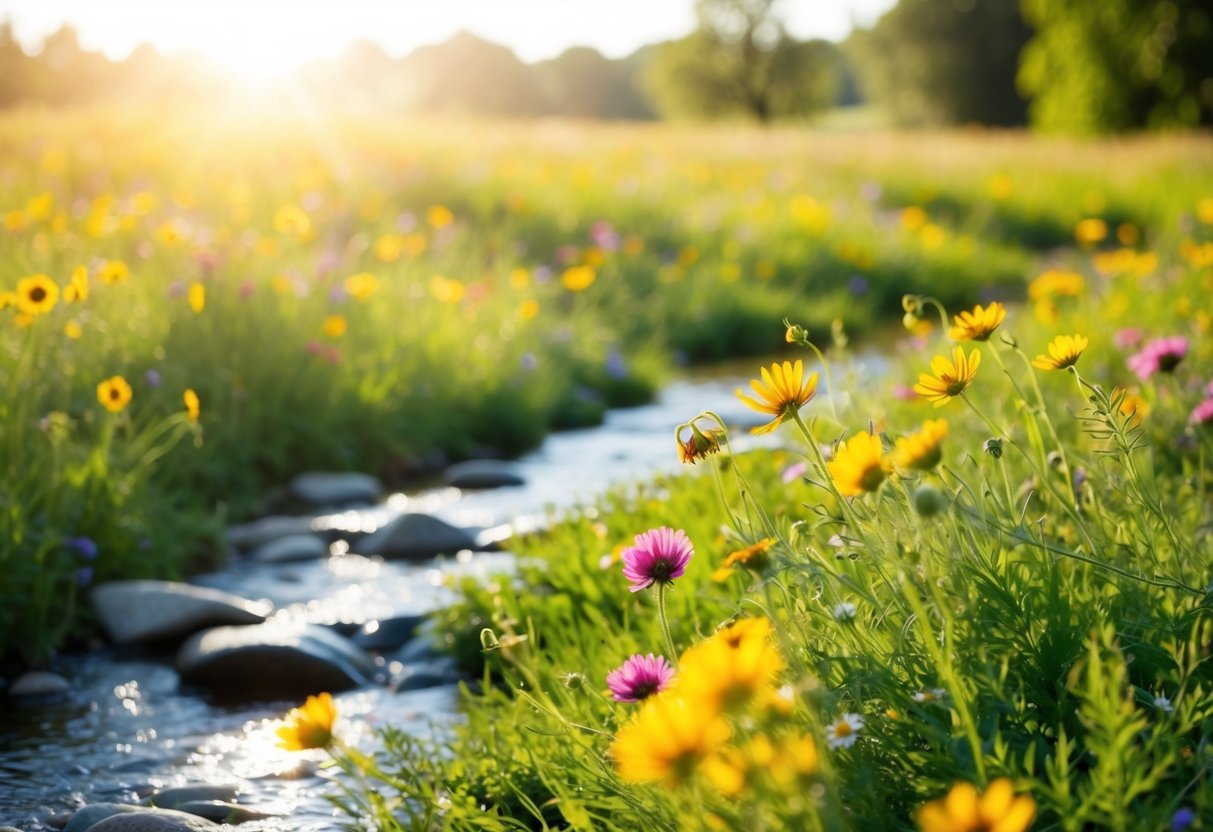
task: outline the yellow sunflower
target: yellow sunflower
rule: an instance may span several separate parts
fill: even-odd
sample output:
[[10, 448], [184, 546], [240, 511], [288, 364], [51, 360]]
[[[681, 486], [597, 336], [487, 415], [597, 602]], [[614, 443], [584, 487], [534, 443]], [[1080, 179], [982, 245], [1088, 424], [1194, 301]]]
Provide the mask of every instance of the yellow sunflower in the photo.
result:
[[16, 292], [17, 304], [21, 312], [32, 316], [36, 316], [48, 313], [57, 303], [59, 296], [59, 289], [53, 280], [45, 274], [36, 274], [19, 280]]
[[933, 419], [925, 421], [919, 431], [908, 436], [897, 438], [894, 449], [894, 457], [896, 464], [902, 467], [920, 470], [930, 470], [938, 464], [942, 457], [941, 444], [948, 433], [948, 422], [943, 419]]
[[1032, 362], [1032, 366], [1045, 370], [1059, 370], [1068, 368], [1074, 365], [1088, 345], [1088, 337], [1081, 335], [1065, 335], [1054, 338], [1047, 347], [1049, 355], [1038, 355]]
[[859, 433], [839, 445], [833, 460], [828, 463], [828, 470], [839, 492], [844, 496], [853, 496], [876, 491], [892, 470], [892, 463], [885, 454], [880, 438], [867, 433]]
[[984, 793], [979, 794], [971, 783], [957, 782], [946, 796], [923, 806], [917, 816], [919, 827], [923, 832], [1024, 832], [1032, 822], [1036, 809], [1033, 799], [1027, 795], [1015, 796], [1013, 782], [1007, 778], [1001, 778], [992, 782]]
[[88, 299], [89, 293], [89, 280], [88, 271], [85, 266], [77, 266], [73, 271], [70, 277], [69, 282], [64, 288], [63, 296], [65, 303], [82, 302]]
[[819, 374], [813, 373], [807, 379], [803, 379], [803, 361], [797, 360], [794, 364], [790, 362], [775, 363], [769, 368], [761, 368], [762, 382], [751, 380], [751, 386], [762, 402], [744, 394], [739, 388], [735, 394], [753, 410], [771, 415], [775, 417], [770, 423], [751, 429], [752, 434], [764, 434], [773, 431], [787, 419], [793, 416], [816, 395]]
[[950, 361], [946, 356], [935, 356], [931, 362], [931, 374], [920, 374], [918, 383], [913, 387], [916, 393], [934, 402], [937, 408], [946, 404], [954, 397], [959, 395], [972, 383], [980, 363], [980, 353], [975, 349], [966, 357], [963, 348], [958, 346], [954, 350], [953, 357]]
[[97, 389], [97, 399], [110, 413], [117, 413], [123, 410], [132, 399], [133, 395], [132, 389], [127, 381], [121, 376], [116, 375], [99, 383]]
[[983, 308], [980, 304], [976, 305], [972, 311], [964, 311], [954, 316], [955, 325], [951, 329], [949, 334], [952, 339], [958, 341], [968, 340], [977, 341], [986, 341], [1004, 320], [1006, 313], [1006, 309], [1001, 303], [993, 302]]
[[687, 650], [680, 659], [678, 689], [681, 695], [714, 711], [740, 708], [770, 692], [785, 665], [780, 653], [772, 643], [770, 622], [765, 617], [741, 620]]
[[619, 730], [610, 748], [610, 753], [623, 780], [630, 782], [661, 782], [676, 787], [690, 778], [706, 759], [722, 748], [730, 735], [729, 725], [717, 713], [680, 695], [673, 690], [668, 690], [647, 699], [632, 719]]
[[331, 694], [325, 692], [315, 696], [309, 696], [302, 707], [291, 709], [286, 719], [286, 724], [276, 730], [277, 735], [280, 739], [279, 746], [289, 751], [295, 751], [329, 747], [334, 741], [333, 728], [338, 713]]

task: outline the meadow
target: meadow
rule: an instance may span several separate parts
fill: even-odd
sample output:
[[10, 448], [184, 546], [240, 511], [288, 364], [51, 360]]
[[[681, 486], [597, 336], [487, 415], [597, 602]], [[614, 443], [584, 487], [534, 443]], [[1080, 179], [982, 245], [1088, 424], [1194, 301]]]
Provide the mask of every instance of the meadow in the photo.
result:
[[[954, 781], [997, 785], [989, 802], [1017, 806], [997, 777], [1010, 776], [1046, 825], [1162, 828], [1185, 806], [1211, 820], [1202, 787], [1208, 762], [1208, 474], [1209, 294], [1213, 263], [1213, 144], [1199, 136], [1076, 142], [1003, 134], [818, 134], [804, 130], [340, 120], [251, 121], [228, 113], [30, 112], [0, 118], [0, 410], [0, 655], [30, 665], [93, 633], [81, 593], [104, 579], [181, 576], [222, 558], [224, 525], [265, 510], [272, 492], [301, 470], [362, 470], [403, 485], [454, 459], [532, 448], [548, 431], [596, 422], [606, 408], [644, 402], [680, 364], [782, 352], [817, 373], [823, 349], [845, 396], [802, 398], [802, 384], [780, 383], [787, 451], [733, 458], [724, 427], [690, 413], [677, 452], [698, 459], [697, 475], [639, 487], [519, 545], [521, 577], [464, 589], [465, 601], [442, 616], [453, 646], [484, 681], [464, 698], [469, 724], [440, 753], [387, 730], [387, 757], [338, 756], [371, 785], [344, 798], [383, 826], [724, 828], [901, 828]], [[691, 679], [705, 649], [744, 653], [737, 691], [684, 690], [637, 710], [607, 697], [604, 676], [632, 653], [661, 653]], [[1013, 306], [987, 341], [966, 394], [935, 413], [909, 392], [917, 377], [956, 357], [941, 319], [995, 299]], [[685, 530], [697, 552], [671, 587], [631, 594], [612, 560], [636, 535], [663, 526]], [[903, 316], [913, 338], [899, 347], [891, 378], [868, 386], [847, 377], [848, 344]], [[943, 415], [942, 462], [925, 470], [891, 462], [895, 441]], [[1139, 377], [1127, 369], [1133, 327], [1141, 340], [1182, 335], [1185, 353], [1174, 366]], [[1089, 336], [1075, 371], [1032, 368], [1055, 335]], [[640, 767], [617, 767], [624, 737]], [[789, 777], [759, 775], [776, 758]]]

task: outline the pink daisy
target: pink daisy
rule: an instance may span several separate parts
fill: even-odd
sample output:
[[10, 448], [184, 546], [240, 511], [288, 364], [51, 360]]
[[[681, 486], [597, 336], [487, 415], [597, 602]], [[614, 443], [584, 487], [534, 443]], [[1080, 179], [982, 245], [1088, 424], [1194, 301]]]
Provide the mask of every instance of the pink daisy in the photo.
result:
[[1143, 381], [1158, 372], [1172, 372], [1186, 355], [1188, 348], [1188, 341], [1183, 335], [1154, 339], [1147, 343], [1142, 350], [1128, 359], [1128, 367]]
[[1213, 399], [1206, 399], [1194, 407], [1189, 417], [1188, 421], [1190, 425], [1204, 425], [1213, 422]]
[[663, 656], [635, 654], [628, 659], [621, 666], [608, 673], [606, 680], [613, 698], [620, 702], [638, 702], [665, 689], [673, 679], [674, 669]]
[[686, 565], [693, 554], [693, 547], [682, 530], [673, 530], [665, 526], [637, 535], [634, 540], [634, 546], [624, 549], [621, 556], [623, 563], [623, 575], [631, 582], [630, 591], [635, 592], [658, 583], [669, 583], [684, 573]]

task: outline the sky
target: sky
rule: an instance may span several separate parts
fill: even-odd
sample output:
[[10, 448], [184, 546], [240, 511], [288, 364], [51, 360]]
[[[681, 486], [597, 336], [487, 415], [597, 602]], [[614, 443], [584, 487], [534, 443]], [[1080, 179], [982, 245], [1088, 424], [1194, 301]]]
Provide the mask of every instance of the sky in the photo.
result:
[[[694, 27], [693, 0], [385, 0], [0, 0], [0, 20], [10, 19], [20, 41], [29, 49], [66, 21], [78, 31], [83, 46], [122, 59], [138, 44], [148, 42], [164, 52], [198, 48], [232, 68], [265, 75], [289, 71], [307, 60], [339, 54], [353, 39], [364, 38], [378, 42], [390, 55], [401, 56], [424, 44], [441, 42], [462, 29], [512, 48], [524, 61], [552, 58], [573, 45], [591, 45], [610, 57], [623, 57], [643, 45], [684, 35]], [[868, 25], [895, 0], [784, 0], [782, 10], [790, 31], [798, 37], [844, 38], [854, 25]]]

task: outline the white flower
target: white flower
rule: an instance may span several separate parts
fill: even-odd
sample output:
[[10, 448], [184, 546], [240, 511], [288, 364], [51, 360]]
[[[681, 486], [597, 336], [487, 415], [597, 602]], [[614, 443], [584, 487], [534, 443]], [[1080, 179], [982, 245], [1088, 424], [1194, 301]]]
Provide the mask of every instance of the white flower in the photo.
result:
[[858, 733], [864, 726], [864, 719], [860, 714], [846, 713], [838, 720], [827, 728], [827, 744], [830, 749], [849, 748], [853, 746], [858, 738]]
[[939, 702], [947, 695], [946, 689], [936, 688], [917, 692], [912, 697], [916, 703], [925, 704]]
[[1173, 711], [1173, 707], [1169, 698], [1161, 694], [1155, 697], [1154, 702], [1155, 707], [1159, 710], [1168, 713]]
[[848, 621], [854, 619], [856, 614], [856, 607], [853, 603], [847, 602], [840, 602], [833, 607], [832, 613], [835, 620], [842, 621]]

